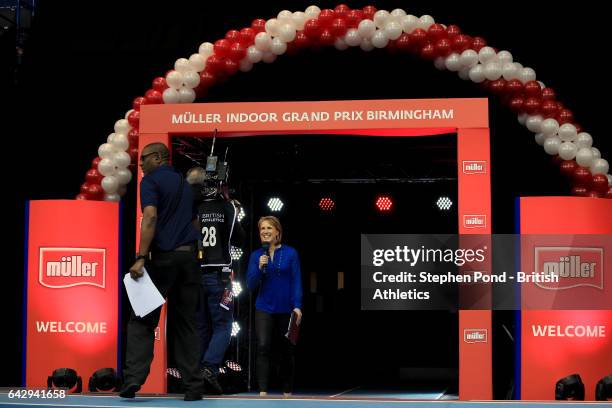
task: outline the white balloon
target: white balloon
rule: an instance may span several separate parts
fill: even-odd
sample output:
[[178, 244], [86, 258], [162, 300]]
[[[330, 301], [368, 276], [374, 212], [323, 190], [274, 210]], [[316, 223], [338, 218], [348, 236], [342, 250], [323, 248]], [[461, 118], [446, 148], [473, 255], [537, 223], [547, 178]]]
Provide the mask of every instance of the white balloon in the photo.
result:
[[181, 72], [175, 70], [169, 71], [166, 76], [166, 81], [169, 87], [172, 88], [179, 88], [182, 86], [183, 82], [183, 75]]
[[199, 54], [206, 58], [210, 56], [214, 53], [214, 45], [209, 42], [205, 42], [200, 45], [199, 50]]
[[361, 43], [362, 39], [357, 29], [352, 28], [348, 30], [344, 38], [345, 41], [347, 45], [352, 47], [357, 46]]
[[371, 40], [372, 45], [377, 48], [382, 48], [386, 47], [389, 41], [384, 31], [382, 30], [377, 30], [372, 37]]
[[524, 126], [529, 115], [525, 113], [521, 114], [519, 114], [517, 118], [519, 123]]
[[374, 45], [372, 45], [371, 41], [367, 38], [363, 38], [361, 44], [360, 43], [360, 48], [364, 51], [368, 52], [373, 50], [374, 49]]
[[484, 81], [486, 79], [484, 71], [484, 68], [482, 64], [477, 64], [470, 69], [469, 74], [470, 79], [475, 83], [480, 83]]
[[390, 13], [392, 17], [399, 18], [405, 17], [407, 13], [402, 9], [398, 8], [396, 8]]
[[393, 40], [395, 40], [399, 38], [403, 32], [401, 24], [398, 21], [389, 19], [391, 21], [387, 21], [384, 27], [384, 32], [388, 39]]
[[116, 167], [120, 169], [122, 168], [126, 168], [130, 165], [131, 159], [130, 155], [126, 152], [124, 151], [120, 151], [115, 153], [115, 154], [112, 158], [114, 163]]
[[293, 12], [292, 12], [288, 10], [283, 10], [277, 14], [277, 20], [280, 22], [286, 22], [291, 21], [291, 20], [293, 16]]
[[294, 25], [289, 23], [286, 23], [281, 25], [278, 29], [278, 38], [280, 38], [285, 43], [293, 41], [296, 37], [296, 29]]
[[485, 64], [490, 61], [494, 60], [497, 54], [493, 48], [488, 46], [484, 46], [486, 47], [481, 48], [478, 54], [479, 54], [479, 59], [480, 63]]
[[253, 63], [249, 61], [249, 60], [245, 58], [246, 59], [241, 60], [239, 64], [239, 70], [242, 72], [249, 72], [253, 67]]
[[452, 52], [445, 60], [445, 65], [448, 70], [452, 72], [456, 72], [460, 70], [462, 66], [460, 56], [459, 54]]
[[577, 137], [577, 133], [576, 129], [574, 125], [569, 123], [568, 123], [561, 125], [558, 132], [559, 137], [564, 141], [574, 141]]
[[517, 74], [518, 76], [518, 71], [522, 70], [523, 69], [523, 65], [517, 62], [514, 62], [515, 66], [517, 70]]
[[608, 184], [609, 186], [612, 185], [612, 175], [610, 174], [606, 174], [606, 176], [608, 180]]
[[107, 143], [112, 145], [113, 144], [114, 136], [115, 138], [115, 133], [111, 133], [107, 138]]
[[546, 135], [553, 135], [557, 133], [559, 129], [559, 125], [557, 121], [556, 120], [552, 118], [548, 118], [548, 119], [543, 120], [541, 124], [541, 132], [545, 134]]
[[535, 71], [531, 68], [522, 68], [518, 74], [518, 79], [524, 84], [529, 81], [533, 81], [536, 79], [536, 75]]
[[305, 12], [307, 19], [310, 19], [317, 18], [321, 11], [320, 8], [314, 5], [312, 5], [307, 8], [306, 8]]
[[593, 142], [592, 136], [588, 133], [586, 132], [582, 132], [577, 135], [575, 142], [576, 144], [579, 148], [589, 148], [589, 151], [592, 146]]
[[547, 137], [544, 133], [536, 133], [535, 136], [535, 140], [538, 145], [543, 146], [544, 143]]
[[298, 11], [293, 13], [292, 20], [294, 27], [298, 30], [303, 30], [306, 22], [307, 21], [307, 17], [305, 13], [300, 11]]
[[580, 166], [585, 167], [590, 167], [594, 159], [593, 154], [593, 153], [590, 147], [582, 147], [584, 148], [579, 148], [576, 154], [576, 161]]
[[180, 99], [180, 96], [178, 90], [174, 88], [166, 88], [163, 93], [162, 96], [164, 103], [171, 104], [179, 103]]
[[193, 88], [197, 87], [200, 81], [200, 75], [195, 71], [187, 71], [183, 73], [183, 83], [185, 87], [193, 89]]
[[607, 173], [609, 169], [609, 165], [608, 161], [602, 158], [597, 158], [599, 159], [594, 159], [590, 167], [591, 173], [594, 175], [601, 174], [605, 174]]
[[114, 135], [113, 139], [111, 143], [114, 148], [118, 151], [124, 151], [128, 150], [129, 146], [129, 140], [126, 134], [122, 133], [116, 133], [112, 134]]
[[385, 25], [390, 16], [390, 13], [386, 10], [379, 10], [373, 15], [373, 20], [377, 28], [383, 28]]
[[118, 169], [115, 175], [116, 178], [119, 184], [119, 185], [123, 185], [127, 184], [131, 181], [132, 175], [131, 171], [127, 169]]
[[118, 180], [115, 176], [109, 175], [111, 176], [106, 176], [102, 179], [101, 184], [102, 188], [106, 193], [111, 194], [116, 193], [119, 186]]
[[458, 75], [461, 79], [466, 81], [471, 79], [470, 78], [469, 75], [470, 67], [464, 67], [459, 71]]
[[104, 195], [104, 201], [115, 202], [119, 202], [121, 198], [120, 198], [119, 194], [115, 193], [110, 194], [108, 193]]
[[409, 34], [413, 32], [418, 26], [419, 20], [416, 16], [412, 15], [403, 16], [400, 20], [401, 25], [404, 32]]
[[460, 58], [461, 65], [464, 67], [470, 68], [474, 66], [478, 63], [479, 59], [478, 58], [478, 53], [473, 50], [469, 49], [462, 52]]
[[267, 51], [263, 53], [262, 60], [265, 63], [271, 63], [275, 61], [277, 57], [277, 55], [270, 51]]
[[[127, 111], [124, 117], [127, 120], [129, 116], [134, 110], [135, 109], [131, 109]], [[129, 121], [128, 122], [129, 124]]]
[[278, 35], [278, 31], [279, 25], [278, 21], [276, 18], [272, 18], [268, 20], [267, 20], [265, 24], [265, 30], [269, 35], [274, 36]]
[[191, 88], [185, 87], [183, 87], [178, 90], [179, 96], [179, 103], [191, 103], [195, 101], [196, 97], [195, 91]]
[[518, 76], [518, 69], [516, 65], [514, 63], [510, 62], [505, 62], [507, 63], [502, 63], [502, 75], [504, 79], [509, 80], [516, 79]]
[[419, 20], [417, 24], [417, 28], [420, 28], [427, 31], [431, 25], [435, 24], [435, 20], [429, 15], [424, 15], [419, 18]]
[[98, 164], [98, 172], [104, 176], [108, 176], [111, 175], [115, 172], [116, 168], [116, 166], [112, 158], [103, 158]]
[[198, 53], [199, 54], [194, 54], [190, 56], [189, 61], [193, 70], [197, 72], [202, 72], [205, 68], [206, 64], [206, 60], [202, 55]]
[[576, 157], [577, 149], [576, 145], [572, 142], [562, 142], [560, 146], [559, 145], [558, 153], [561, 158], [565, 160], [571, 160], [575, 158]]
[[112, 145], [108, 143], [103, 143], [105, 144], [100, 145], [98, 151], [98, 156], [102, 158], [108, 158], [112, 157], [115, 153], [116, 151]]
[[373, 21], [368, 19], [363, 19], [359, 24], [357, 29], [359, 34], [361, 38], [365, 39], [369, 39], [373, 36], [376, 31], [376, 26]]
[[497, 53], [497, 59], [500, 63], [504, 64], [505, 63], [512, 63], [513, 61], [513, 57], [511, 53], [507, 51], [503, 50]]
[[128, 134], [132, 127], [126, 119], [121, 119], [117, 121], [116, 122], [114, 126], [115, 133], [123, 133]]
[[598, 159], [601, 158], [601, 153], [598, 148], [595, 147], [591, 147], [591, 149], [593, 153], [593, 157], [594, 159]]
[[446, 69], [445, 58], [443, 57], [438, 57], [434, 60], [434, 64], [435, 68], [441, 71], [442, 71]]
[[255, 41], [254, 43], [256, 48], [261, 51], [265, 52], [270, 50], [271, 43], [272, 41], [272, 37], [266, 32], [259, 32], [255, 37]]
[[541, 125], [543, 120], [542, 116], [538, 115], [533, 115], [535, 116], [529, 116], [526, 121], [525, 124], [527, 128], [531, 131], [535, 133], [540, 133], [541, 131]]
[[561, 144], [561, 139], [557, 136], [550, 136], [545, 140], [544, 145], [544, 151], [550, 155], [557, 155]]
[[485, 78], [492, 81], [500, 78], [502, 74], [502, 70], [501, 65], [499, 62], [493, 61], [489, 61], [484, 64], [484, 70]]
[[246, 54], [246, 58], [252, 63], [257, 63], [261, 61], [264, 53], [253, 45], [252, 45], [247, 48]]
[[278, 37], [274, 37], [276, 38], [273, 38], [271, 43], [270, 50], [273, 54], [277, 55], [281, 55], [285, 53], [287, 49], [287, 44]]
[[348, 49], [348, 46], [345, 41], [341, 38], [337, 38], [334, 44], [335, 48], [338, 50], [342, 51]]
[[541, 81], [537, 81], [540, 86], [541, 90], [542, 89], [546, 88], [546, 85]]
[[177, 59], [174, 66], [175, 70], [182, 73], [186, 72], [191, 69], [190, 63], [188, 59], [184, 58], [181, 58]]

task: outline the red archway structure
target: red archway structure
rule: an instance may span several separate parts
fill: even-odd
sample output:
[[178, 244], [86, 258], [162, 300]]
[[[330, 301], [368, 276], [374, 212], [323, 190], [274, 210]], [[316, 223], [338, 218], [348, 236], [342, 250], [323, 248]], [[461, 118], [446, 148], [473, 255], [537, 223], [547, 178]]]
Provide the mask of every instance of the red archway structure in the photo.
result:
[[[140, 119], [139, 156], [148, 143], [161, 142], [171, 148], [172, 136], [210, 137], [217, 128], [217, 137], [243, 137], [274, 134], [342, 134], [389, 137], [429, 136], [457, 132], [458, 192], [458, 232], [464, 235], [491, 233], [490, 149], [489, 144], [488, 105], [487, 99], [438, 99], [434, 100], [372, 100], [301, 102], [229, 103], [169, 105], [145, 105], [141, 107]], [[459, 315], [459, 399], [492, 399], [492, 370], [491, 341], [473, 343], [463, 341], [463, 332], [468, 329], [479, 329], [491, 334], [491, 312], [485, 307], [480, 310], [460, 310]], [[142, 390], [150, 392], [166, 392], [165, 330], [161, 330], [155, 348], [155, 357], [149, 378]], [[137, 220], [141, 220], [140, 203], [137, 204]], [[139, 243], [139, 227], [136, 232]], [[139, 171], [139, 180], [143, 177]], [[165, 322], [163, 313], [161, 322]]]

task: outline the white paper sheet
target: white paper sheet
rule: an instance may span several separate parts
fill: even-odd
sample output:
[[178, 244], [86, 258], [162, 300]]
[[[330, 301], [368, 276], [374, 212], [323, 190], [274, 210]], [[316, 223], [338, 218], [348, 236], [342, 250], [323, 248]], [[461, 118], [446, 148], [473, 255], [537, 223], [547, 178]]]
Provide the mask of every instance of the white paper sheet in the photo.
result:
[[145, 274], [137, 280], [132, 279], [129, 272], [125, 275], [123, 280], [125, 285], [129, 300], [136, 316], [141, 317], [145, 316], [165, 303], [165, 300], [153, 283], [144, 266], [142, 270]]

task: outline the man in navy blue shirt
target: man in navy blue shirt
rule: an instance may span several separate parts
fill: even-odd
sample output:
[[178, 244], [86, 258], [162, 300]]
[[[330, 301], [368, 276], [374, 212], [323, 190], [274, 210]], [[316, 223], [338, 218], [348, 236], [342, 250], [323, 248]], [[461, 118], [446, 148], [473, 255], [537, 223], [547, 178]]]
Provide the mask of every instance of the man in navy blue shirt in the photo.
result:
[[[185, 390], [185, 400], [197, 400], [202, 398], [202, 382], [198, 370], [199, 366], [198, 355], [199, 344], [196, 328], [196, 312], [198, 304], [200, 277], [196, 256], [196, 244], [198, 233], [193, 223], [193, 197], [191, 188], [169, 164], [169, 150], [163, 143], [152, 143], [145, 147], [140, 158], [140, 165], [145, 175], [140, 184], [140, 197], [143, 216], [141, 226], [140, 244], [135, 262], [130, 269], [131, 277], [136, 280], [142, 276], [144, 267], [163, 296], [168, 298], [168, 317], [174, 320], [174, 354]], [[119, 396], [126, 398], [133, 398], [147, 378], [153, 357], [154, 341], [154, 330], [158, 326], [161, 307], [143, 317], [136, 317], [133, 310], [128, 325], [126, 359], [124, 370], [124, 385]]]

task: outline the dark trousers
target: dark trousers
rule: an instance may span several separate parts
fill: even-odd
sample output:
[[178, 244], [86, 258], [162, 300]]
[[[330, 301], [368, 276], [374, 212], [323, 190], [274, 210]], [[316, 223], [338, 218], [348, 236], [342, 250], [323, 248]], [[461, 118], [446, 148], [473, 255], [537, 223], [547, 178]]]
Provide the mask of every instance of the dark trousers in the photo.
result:
[[[198, 371], [198, 339], [196, 329], [196, 310], [198, 305], [200, 272], [193, 252], [173, 251], [155, 254], [150, 261], [146, 261], [145, 267], [162, 296], [167, 297], [168, 305], [168, 318], [174, 322], [174, 355], [186, 392], [198, 393], [202, 391], [202, 384]], [[124, 377], [124, 383], [142, 385], [148, 376], [153, 358], [154, 342], [154, 330], [158, 325], [161, 311], [161, 307], [141, 318], [136, 316], [132, 310], [128, 325], [127, 338], [126, 361], [123, 371]]]
[[270, 371], [272, 343], [276, 340], [280, 347], [280, 372], [282, 380], [283, 392], [287, 393], [292, 392], [295, 372], [294, 347], [285, 336], [287, 331], [291, 314], [270, 314], [256, 309], [255, 316], [255, 325], [257, 340], [257, 356], [256, 361], [257, 379], [259, 387], [259, 391], [267, 392], [268, 388]]
[[200, 303], [197, 314], [197, 327], [200, 343], [201, 366], [210, 368], [217, 374], [231, 340], [231, 333], [233, 321], [233, 301], [228, 310], [220, 305], [226, 285], [221, 280], [220, 272], [216, 271], [206, 273], [202, 277], [202, 283], [200, 289]]

